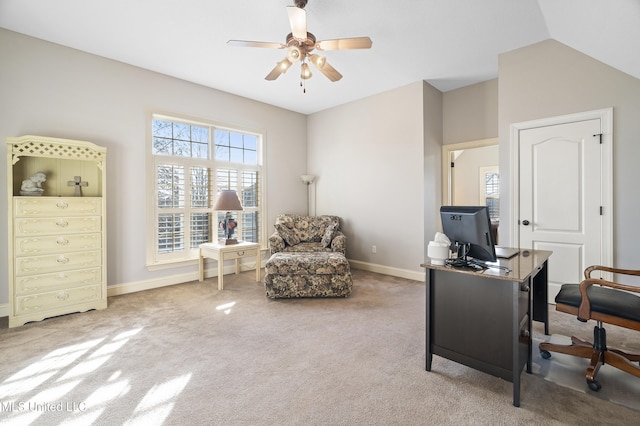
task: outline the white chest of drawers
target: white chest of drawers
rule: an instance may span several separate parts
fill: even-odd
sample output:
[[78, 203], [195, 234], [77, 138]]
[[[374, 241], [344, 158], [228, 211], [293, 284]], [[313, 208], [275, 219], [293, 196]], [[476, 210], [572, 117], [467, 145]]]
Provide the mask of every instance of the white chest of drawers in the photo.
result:
[[[11, 208], [9, 229], [10, 241], [9, 266], [9, 326], [13, 327], [63, 314], [107, 308], [106, 275], [106, 202], [104, 187], [104, 163], [106, 151], [90, 143], [29, 136], [9, 139], [10, 178], [9, 195]], [[52, 181], [42, 196], [18, 196], [19, 184], [33, 173], [42, 170]], [[86, 192], [89, 196], [73, 197], [74, 189], [66, 184], [82, 173], [89, 181]]]

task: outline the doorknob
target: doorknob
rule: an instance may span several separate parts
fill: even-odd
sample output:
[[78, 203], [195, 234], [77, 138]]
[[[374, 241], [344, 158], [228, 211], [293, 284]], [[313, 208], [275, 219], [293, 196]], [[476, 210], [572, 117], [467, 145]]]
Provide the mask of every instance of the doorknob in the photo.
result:
[[522, 223], [523, 225], [527, 226], [531, 223], [527, 220], [523, 220]]

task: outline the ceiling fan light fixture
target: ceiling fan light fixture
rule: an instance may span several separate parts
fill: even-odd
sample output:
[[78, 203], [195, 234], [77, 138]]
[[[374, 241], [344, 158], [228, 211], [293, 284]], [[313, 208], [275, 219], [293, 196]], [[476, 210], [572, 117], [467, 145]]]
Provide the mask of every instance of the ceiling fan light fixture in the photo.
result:
[[305, 80], [311, 78], [312, 76], [311, 70], [306, 62], [303, 62], [301, 66], [301, 73], [300, 75], [301, 79]]
[[285, 58], [279, 62], [278, 65], [281, 70], [282, 73], [285, 73], [289, 68], [292, 64], [287, 58]]
[[310, 54], [312, 55], [309, 55], [310, 60], [315, 67], [319, 69], [322, 69], [326, 62], [326, 57], [320, 55], [314, 54]]
[[287, 58], [292, 63], [302, 59], [302, 53], [299, 47], [295, 46], [291, 46], [288, 51]]

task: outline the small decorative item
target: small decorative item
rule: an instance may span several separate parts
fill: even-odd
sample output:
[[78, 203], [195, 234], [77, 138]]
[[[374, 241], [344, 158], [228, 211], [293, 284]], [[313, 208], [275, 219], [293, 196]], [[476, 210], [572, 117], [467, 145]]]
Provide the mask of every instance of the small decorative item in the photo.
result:
[[37, 172], [28, 179], [23, 180], [21, 187], [20, 194], [24, 196], [40, 196], [43, 194], [44, 190], [41, 185], [46, 181], [46, 176], [44, 172]]
[[84, 181], [82, 181], [80, 176], [74, 176], [74, 180], [72, 181], [68, 181], [68, 186], [75, 186], [74, 196], [79, 197], [83, 196], [82, 195], [82, 189], [80, 188], [88, 186], [88, 182]]
[[234, 240], [233, 235], [237, 226], [237, 222], [235, 218], [233, 218], [231, 212], [227, 212], [225, 216], [225, 220], [219, 222], [220, 229], [224, 230], [227, 240]]

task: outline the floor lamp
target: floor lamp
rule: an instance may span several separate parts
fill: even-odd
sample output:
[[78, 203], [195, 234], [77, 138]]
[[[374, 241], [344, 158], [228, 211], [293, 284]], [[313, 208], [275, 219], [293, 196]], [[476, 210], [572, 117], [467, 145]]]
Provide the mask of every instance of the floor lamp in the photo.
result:
[[[306, 184], [307, 188], [307, 214], [311, 216], [310, 207], [310, 193], [309, 186], [313, 183], [315, 179], [315, 175], [301, 175], [301, 179], [304, 184]], [[313, 216], [315, 216], [315, 202], [314, 205], [314, 211]]]

